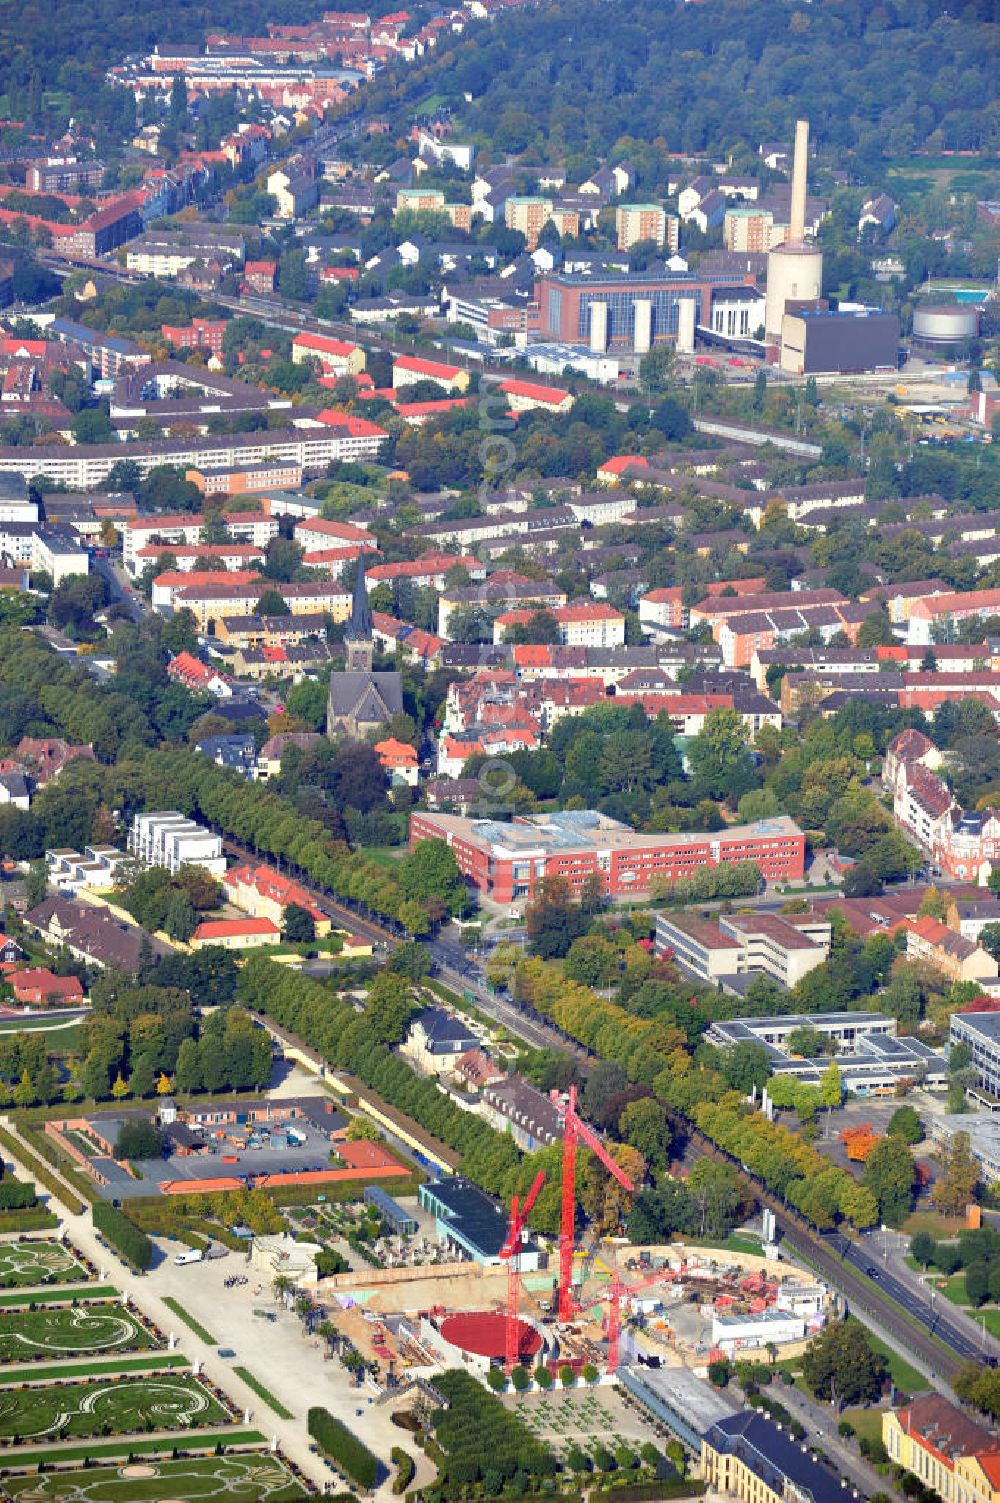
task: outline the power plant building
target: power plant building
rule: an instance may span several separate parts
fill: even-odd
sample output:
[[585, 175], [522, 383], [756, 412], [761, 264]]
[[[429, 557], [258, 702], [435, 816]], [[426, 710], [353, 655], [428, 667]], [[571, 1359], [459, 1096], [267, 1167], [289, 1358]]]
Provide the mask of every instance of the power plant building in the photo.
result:
[[635, 350], [677, 340], [683, 301], [695, 301], [697, 325], [712, 327], [713, 298], [748, 289], [758, 298], [751, 275], [739, 273], [719, 273], [703, 277], [692, 273], [591, 275], [550, 272], [536, 283], [537, 310], [529, 313], [529, 331], [537, 338], [573, 345], [586, 345], [592, 350]]
[[822, 292], [823, 260], [821, 249], [805, 240], [805, 228], [809, 126], [807, 121], [799, 119], [796, 123], [789, 230], [786, 242], [771, 249], [768, 259], [765, 330], [768, 343], [777, 346], [781, 340], [783, 319], [787, 310], [817, 304]]
[[783, 317], [780, 362], [782, 370], [795, 375], [822, 373], [863, 371], [883, 368], [894, 369], [898, 366], [899, 320], [895, 315], [878, 310], [846, 312], [810, 309], [797, 312], [786, 312]]

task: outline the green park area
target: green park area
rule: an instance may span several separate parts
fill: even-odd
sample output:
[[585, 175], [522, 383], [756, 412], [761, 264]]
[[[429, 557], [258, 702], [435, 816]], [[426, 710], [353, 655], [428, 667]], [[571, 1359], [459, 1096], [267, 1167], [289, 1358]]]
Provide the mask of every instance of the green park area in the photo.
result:
[[135, 1315], [118, 1302], [31, 1310], [12, 1310], [5, 1312], [0, 1327], [0, 1362], [28, 1361], [39, 1356], [88, 1355], [104, 1351], [127, 1351], [152, 1348], [160, 1344], [146, 1329]]
[[43, 1475], [7, 1476], [2, 1484], [15, 1503], [167, 1503], [182, 1498], [187, 1503], [298, 1503], [308, 1495], [279, 1460], [263, 1452], [221, 1457], [142, 1463], [118, 1467], [98, 1467]]
[[8, 1369], [0, 1368], [0, 1385], [46, 1382], [63, 1379], [76, 1380], [94, 1376], [101, 1377], [111, 1374], [144, 1373], [188, 1368], [191, 1363], [182, 1353], [159, 1352], [154, 1354], [115, 1358], [105, 1358], [90, 1362], [80, 1361], [39, 1365], [33, 1364], [28, 1373], [18, 1368]]
[[192, 1374], [169, 1374], [118, 1378], [110, 1374], [108, 1379], [11, 1389], [0, 1391], [0, 1437], [17, 1443], [44, 1439], [53, 1440], [89, 1436], [177, 1430], [225, 1423], [229, 1417], [224, 1406]]
[[57, 1283], [84, 1281], [89, 1276], [69, 1248], [56, 1241], [41, 1239], [0, 1244], [0, 1288], [31, 1287]]

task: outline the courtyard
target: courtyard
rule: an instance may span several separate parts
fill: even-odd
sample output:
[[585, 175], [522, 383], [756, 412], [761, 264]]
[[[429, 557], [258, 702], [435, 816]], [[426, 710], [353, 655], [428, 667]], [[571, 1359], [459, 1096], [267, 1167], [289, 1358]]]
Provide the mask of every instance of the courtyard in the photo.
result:
[[537, 1392], [504, 1401], [530, 1429], [535, 1436], [549, 1446], [563, 1462], [572, 1445], [591, 1455], [599, 1444], [613, 1452], [624, 1446], [636, 1453], [642, 1444], [651, 1441], [661, 1449], [663, 1443], [650, 1423], [646, 1422], [638, 1411], [626, 1405], [616, 1389], [601, 1386], [566, 1389], [554, 1388], [547, 1392]]

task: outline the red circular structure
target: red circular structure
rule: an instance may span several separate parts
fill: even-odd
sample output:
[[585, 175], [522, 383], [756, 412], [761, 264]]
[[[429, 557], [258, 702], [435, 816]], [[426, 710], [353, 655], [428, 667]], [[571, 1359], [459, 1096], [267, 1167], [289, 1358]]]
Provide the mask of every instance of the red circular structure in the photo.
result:
[[[506, 1316], [496, 1312], [472, 1312], [447, 1316], [438, 1328], [443, 1339], [463, 1350], [479, 1356], [494, 1359], [504, 1358], [506, 1350]], [[527, 1321], [518, 1319], [518, 1354], [522, 1359], [536, 1356], [542, 1346], [542, 1337]]]

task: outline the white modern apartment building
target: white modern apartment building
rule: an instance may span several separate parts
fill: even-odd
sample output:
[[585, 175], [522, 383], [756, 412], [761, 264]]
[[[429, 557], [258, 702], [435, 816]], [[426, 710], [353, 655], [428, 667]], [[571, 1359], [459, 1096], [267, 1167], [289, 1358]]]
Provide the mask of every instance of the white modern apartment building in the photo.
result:
[[161, 811], [135, 815], [129, 835], [128, 846], [130, 853], [145, 864], [165, 867], [174, 875], [185, 865], [199, 866], [218, 878], [225, 874], [226, 862], [220, 837], [177, 811]]

